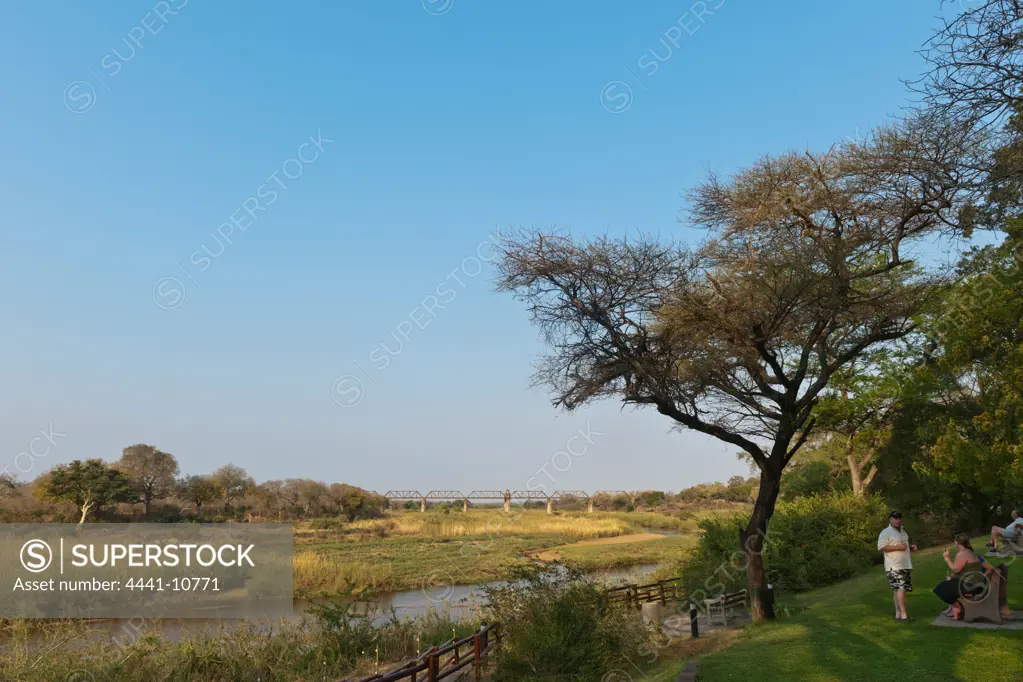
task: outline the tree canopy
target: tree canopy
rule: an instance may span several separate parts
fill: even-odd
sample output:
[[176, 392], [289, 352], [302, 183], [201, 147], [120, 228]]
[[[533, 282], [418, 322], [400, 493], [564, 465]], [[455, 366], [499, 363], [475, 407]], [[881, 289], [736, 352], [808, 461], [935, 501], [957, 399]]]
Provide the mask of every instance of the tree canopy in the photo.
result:
[[150, 513], [152, 500], [166, 497], [174, 492], [176, 477], [179, 472], [179, 466], [173, 455], [162, 451], [152, 445], [136, 444], [124, 448], [122, 455], [116, 466], [128, 476], [132, 483], [139, 501], [144, 502], [146, 515]]
[[[568, 235], [523, 233], [504, 239], [498, 286], [524, 300], [549, 347], [536, 378], [554, 391], [554, 404], [572, 409], [597, 399], [614, 398], [627, 404], [653, 407], [681, 427], [705, 433], [746, 451], [761, 471], [760, 488], [750, 522], [740, 537], [748, 553], [751, 592], [761, 593], [765, 582], [758, 552], [778, 495], [782, 470], [812, 433], [816, 403], [836, 373], [871, 350], [914, 332], [916, 319], [949, 284], [946, 273], [928, 270], [914, 259], [916, 247], [941, 235], [970, 229], [979, 171], [984, 167], [985, 139], [975, 130], [934, 116], [923, 116], [879, 129], [866, 140], [844, 143], [822, 153], [792, 153], [763, 158], [725, 182], [713, 177], [692, 191], [689, 220], [709, 235], [698, 249], [650, 238], [574, 240]], [[761, 616], [755, 593], [754, 613]]]
[[89, 513], [104, 505], [133, 500], [135, 491], [129, 478], [122, 472], [98, 459], [89, 459], [85, 461], [75, 460], [68, 464], [58, 465], [41, 480], [37, 489], [37, 494], [45, 499], [75, 503], [81, 510], [80, 524], [84, 523]]

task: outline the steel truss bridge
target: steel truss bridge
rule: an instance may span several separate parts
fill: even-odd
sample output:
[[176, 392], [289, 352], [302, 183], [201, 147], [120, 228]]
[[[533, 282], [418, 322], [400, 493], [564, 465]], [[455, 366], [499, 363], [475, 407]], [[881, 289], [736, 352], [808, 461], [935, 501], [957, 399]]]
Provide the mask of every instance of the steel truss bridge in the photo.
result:
[[502, 501], [507, 512], [512, 501], [540, 501], [546, 503], [548, 513], [552, 513], [554, 501], [575, 499], [586, 501], [588, 511], [593, 511], [594, 498], [602, 497], [627, 497], [633, 504], [635, 500], [635, 493], [621, 490], [599, 490], [592, 495], [584, 491], [576, 490], [561, 490], [548, 494], [542, 490], [474, 490], [466, 494], [456, 490], [433, 490], [423, 493], [417, 490], [389, 490], [381, 496], [394, 501], [420, 501], [421, 511], [425, 511], [428, 502], [441, 501], [462, 501], [464, 510], [468, 511], [470, 501]]

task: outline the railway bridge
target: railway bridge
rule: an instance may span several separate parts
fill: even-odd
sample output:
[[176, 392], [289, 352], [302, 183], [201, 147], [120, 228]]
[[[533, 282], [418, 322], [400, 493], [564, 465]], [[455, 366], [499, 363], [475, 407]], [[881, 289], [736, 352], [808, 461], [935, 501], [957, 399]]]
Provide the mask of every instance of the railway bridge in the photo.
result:
[[420, 511], [425, 512], [430, 501], [462, 501], [463, 512], [468, 512], [472, 501], [503, 501], [503, 508], [506, 513], [510, 511], [512, 501], [545, 501], [547, 514], [552, 514], [555, 502], [559, 500], [571, 499], [585, 500], [588, 512], [594, 512], [594, 498], [598, 496], [607, 496], [612, 497], [627, 496], [631, 503], [635, 504], [635, 494], [621, 490], [600, 490], [591, 495], [581, 490], [571, 490], [557, 491], [549, 495], [543, 490], [474, 490], [467, 494], [454, 490], [433, 490], [423, 494], [416, 490], [391, 490], [381, 495], [390, 501], [420, 501]]

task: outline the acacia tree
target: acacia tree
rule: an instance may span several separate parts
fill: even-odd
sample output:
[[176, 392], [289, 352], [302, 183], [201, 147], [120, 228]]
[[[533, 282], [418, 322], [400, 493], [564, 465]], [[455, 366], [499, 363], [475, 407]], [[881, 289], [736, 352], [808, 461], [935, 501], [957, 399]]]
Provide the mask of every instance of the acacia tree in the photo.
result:
[[91, 459], [84, 461], [76, 460], [68, 464], [58, 465], [41, 479], [35, 492], [39, 498], [74, 503], [81, 511], [79, 525], [84, 524], [89, 513], [103, 505], [132, 500], [134, 491], [131, 482], [125, 474], [117, 469], [108, 465], [100, 459]]
[[166, 497], [174, 492], [176, 477], [179, 472], [179, 466], [173, 455], [162, 451], [151, 445], [137, 444], [124, 448], [120, 459], [115, 466], [131, 479], [139, 500], [144, 503], [146, 516], [150, 513], [152, 500]]
[[926, 104], [948, 115], [978, 123], [999, 121], [1023, 104], [1023, 3], [1018, 0], [979, 0], [943, 23], [924, 47], [923, 55], [931, 67], [925, 76], [912, 84], [924, 97]]
[[553, 404], [571, 410], [598, 399], [613, 398], [634, 406], [652, 407], [682, 427], [707, 434], [748, 452], [760, 472], [759, 488], [749, 522], [739, 533], [755, 620], [771, 617], [761, 553], [784, 469], [812, 432], [814, 407], [836, 372], [876, 348], [913, 332], [914, 321], [946, 283], [942, 274], [923, 270], [912, 258], [914, 245], [961, 226], [960, 215], [968, 215], [982, 141], [971, 131], [928, 116], [879, 129], [867, 140], [847, 143], [823, 153], [791, 153], [763, 159], [724, 183], [713, 177], [692, 192], [691, 223], [708, 231], [707, 241], [696, 250], [647, 238], [614, 240], [607, 237], [578, 242], [563, 234], [520, 234], [503, 240], [497, 287], [524, 299], [550, 350], [539, 366], [537, 380], [554, 390]]

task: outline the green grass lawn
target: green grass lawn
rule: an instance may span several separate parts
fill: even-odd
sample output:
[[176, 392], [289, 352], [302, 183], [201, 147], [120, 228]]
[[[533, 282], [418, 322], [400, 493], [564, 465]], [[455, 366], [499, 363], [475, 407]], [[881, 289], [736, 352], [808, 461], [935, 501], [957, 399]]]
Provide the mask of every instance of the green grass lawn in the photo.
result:
[[[748, 627], [734, 645], [702, 660], [698, 679], [704, 682], [840, 681], [844, 682], [886, 680], [909, 682], [913, 681], [1016, 682], [1023, 680], [1023, 632], [968, 630], [931, 625], [934, 618], [945, 606], [931, 591], [946, 574], [940, 547], [914, 555], [913, 592], [908, 595], [908, 612], [916, 621], [908, 625], [894, 621], [892, 595], [880, 566], [857, 578], [795, 598], [779, 597], [779, 607], [792, 606], [808, 609], [786, 618], [783, 612], [775, 623]], [[1017, 562], [1011, 569], [1008, 589], [1009, 607], [1015, 610], [1023, 609], [1023, 562]], [[974, 542], [982, 547], [983, 539]]]

